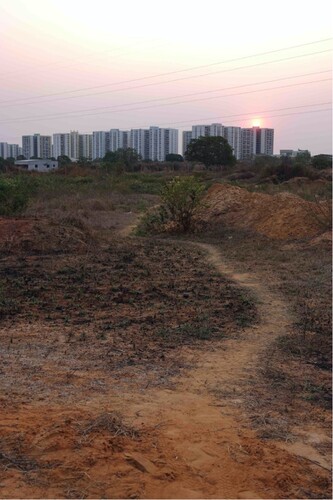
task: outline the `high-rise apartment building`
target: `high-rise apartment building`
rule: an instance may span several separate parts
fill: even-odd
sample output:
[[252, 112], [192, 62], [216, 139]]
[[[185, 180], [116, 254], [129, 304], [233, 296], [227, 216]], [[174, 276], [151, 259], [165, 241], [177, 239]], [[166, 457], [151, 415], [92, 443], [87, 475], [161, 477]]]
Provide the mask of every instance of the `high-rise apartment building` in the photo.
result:
[[256, 155], [273, 155], [274, 141], [274, 129], [256, 127], [250, 128], [243, 128], [241, 133], [242, 141], [242, 150], [241, 159], [249, 159]]
[[22, 136], [22, 152], [26, 159], [29, 159], [33, 157], [45, 159], [52, 157], [52, 140], [51, 136], [42, 136], [39, 134], [32, 135]]
[[126, 149], [130, 147], [130, 132], [128, 131], [120, 131], [119, 140], [119, 147], [123, 149]]
[[93, 150], [92, 159], [103, 159], [106, 153], [109, 149], [109, 136], [110, 136], [109, 132], [101, 131], [94, 131], [93, 134], [93, 143], [92, 148]]
[[182, 134], [182, 153], [184, 156], [187, 149], [188, 145], [192, 139], [192, 131], [183, 131]]
[[79, 132], [77, 131], [71, 131], [69, 135], [69, 156], [70, 158], [75, 160], [79, 159]]
[[209, 136], [214, 136], [212, 137], [220, 136], [224, 137], [224, 127], [222, 124], [218, 123], [214, 123], [210, 125], [209, 132]]
[[223, 136], [224, 134], [224, 127], [222, 124], [218, 123], [212, 123], [214, 124], [206, 125], [196, 125], [192, 126], [192, 139], [196, 139], [200, 137], [214, 136]]
[[77, 160], [79, 157], [79, 135], [78, 131], [72, 131], [69, 133], [59, 133], [53, 134], [53, 155], [56, 159], [60, 156], [67, 156], [73, 160]]
[[205, 137], [211, 135], [209, 134], [210, 130], [210, 125], [193, 125], [192, 128], [192, 139], [197, 139], [200, 137]]
[[17, 144], [8, 144], [9, 152], [9, 157], [17, 159], [21, 154], [22, 156], [22, 148]]
[[18, 156], [22, 155], [22, 148], [17, 144], [9, 144], [5, 142], [0, 142], [0, 157], [5, 159], [10, 158], [18, 159]]
[[113, 151], [112, 152], [119, 150], [117, 149], [120, 149], [120, 130], [118, 129], [111, 129], [109, 133], [109, 151]]
[[138, 154], [145, 160], [149, 159], [149, 131], [144, 129], [131, 129], [130, 132], [130, 148], [135, 149]]
[[[268, 128], [260, 128], [259, 131], [257, 142], [257, 150], [256, 154], [273, 155], [274, 145], [274, 129]], [[260, 145], [258, 149], [258, 144], [260, 144]], [[258, 151], [259, 148], [259, 152]]]
[[0, 142], [0, 158], [7, 159], [9, 156], [10, 158], [9, 149], [9, 145], [5, 142]]
[[149, 159], [155, 161], [165, 161], [166, 155], [173, 153], [178, 154], [178, 130], [170, 128], [161, 128], [154, 126], [149, 128]]
[[56, 159], [60, 156], [68, 156], [69, 158], [69, 134], [67, 133], [55, 133], [57, 134], [53, 134], [53, 155]]
[[177, 129], [169, 128], [164, 128], [166, 129], [161, 129], [162, 131], [162, 135], [161, 160], [159, 161], [163, 161], [165, 160], [167, 155], [170, 154], [178, 154], [178, 131]]
[[224, 128], [224, 137], [232, 148], [233, 149], [233, 153], [237, 160], [241, 159], [242, 151], [242, 129], [239, 127], [227, 126], [225, 127]]
[[35, 154], [34, 141], [34, 136], [30, 135], [26, 135], [28, 136], [22, 136], [22, 153], [25, 158], [25, 159], [29, 159], [33, 156], [37, 156], [39, 155]]
[[[47, 159], [52, 157], [52, 137], [50, 136], [39, 136], [39, 155], [36, 155], [39, 157], [43, 159]], [[38, 145], [37, 148], [38, 150]]]
[[92, 134], [79, 134], [79, 154], [78, 158], [80, 159], [84, 159], [91, 160], [92, 158], [92, 141], [93, 137]]

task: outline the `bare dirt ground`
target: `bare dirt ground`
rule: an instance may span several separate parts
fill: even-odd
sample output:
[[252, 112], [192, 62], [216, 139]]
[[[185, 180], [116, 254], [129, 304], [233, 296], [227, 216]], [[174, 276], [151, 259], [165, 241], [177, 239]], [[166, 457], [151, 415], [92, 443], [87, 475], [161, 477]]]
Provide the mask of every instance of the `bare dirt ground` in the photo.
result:
[[[295, 321], [295, 313], [286, 297], [254, 271], [240, 272], [233, 259], [227, 260], [215, 244], [150, 240], [128, 237], [127, 225], [136, 223], [134, 214], [113, 225], [117, 230], [108, 244], [92, 245], [86, 232], [72, 234], [77, 250], [68, 245], [68, 237], [56, 230], [57, 251], [52, 253], [46, 243], [40, 253], [30, 240], [14, 252], [5, 251], [0, 265], [2, 321], [1, 325], [2, 379], [0, 442], [0, 484], [3, 498], [330, 498], [330, 425], [323, 412], [305, 426], [302, 422], [272, 438], [259, 433], [250, 418], [261, 416], [255, 413], [251, 393], [260, 398], [262, 388], [258, 372], [263, 356], [276, 339], [288, 333]], [[261, 427], [271, 428], [266, 406]], [[275, 392], [270, 393], [273, 418]], [[281, 418], [274, 422], [275, 430], [281, 423]], [[25, 233], [21, 221], [18, 230]]]

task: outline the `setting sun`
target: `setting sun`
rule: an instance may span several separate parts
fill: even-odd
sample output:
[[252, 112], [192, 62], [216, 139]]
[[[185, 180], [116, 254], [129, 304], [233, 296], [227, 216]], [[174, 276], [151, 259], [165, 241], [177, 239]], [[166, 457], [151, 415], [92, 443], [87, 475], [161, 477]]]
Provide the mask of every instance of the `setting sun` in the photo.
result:
[[252, 122], [252, 126], [255, 127], [260, 127], [261, 125], [261, 120], [259, 119], [253, 119]]

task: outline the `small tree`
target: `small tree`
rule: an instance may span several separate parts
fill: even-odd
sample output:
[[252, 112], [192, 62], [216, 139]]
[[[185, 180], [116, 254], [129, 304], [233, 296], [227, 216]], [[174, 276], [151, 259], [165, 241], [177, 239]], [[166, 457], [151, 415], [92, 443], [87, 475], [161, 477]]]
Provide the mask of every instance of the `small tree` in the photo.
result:
[[220, 136], [214, 137], [200, 137], [197, 139], [192, 139], [188, 145], [185, 154], [185, 158], [190, 161], [197, 161], [202, 163], [206, 166], [219, 165], [228, 166], [228, 165], [232, 166], [236, 163], [236, 159], [233, 153], [232, 147], [231, 147], [226, 139]]
[[71, 159], [66, 155], [61, 155], [57, 157], [57, 161], [59, 162], [60, 166], [63, 166], [72, 163]]
[[118, 164], [120, 163], [124, 165], [128, 171], [133, 171], [137, 167], [140, 160], [141, 160], [141, 156], [134, 149], [130, 148], [121, 148], [116, 151], [108, 151], [105, 155], [103, 159], [103, 163], [107, 165]]
[[161, 214], [165, 216], [170, 220], [176, 223], [179, 228], [184, 232], [187, 232], [192, 229], [194, 215], [202, 204], [201, 200], [204, 189], [204, 186], [192, 176], [190, 177], [177, 177], [167, 183], [161, 194], [162, 199]]
[[317, 169], [327, 169], [332, 168], [332, 155], [326, 154], [320, 154], [312, 157], [312, 166]]

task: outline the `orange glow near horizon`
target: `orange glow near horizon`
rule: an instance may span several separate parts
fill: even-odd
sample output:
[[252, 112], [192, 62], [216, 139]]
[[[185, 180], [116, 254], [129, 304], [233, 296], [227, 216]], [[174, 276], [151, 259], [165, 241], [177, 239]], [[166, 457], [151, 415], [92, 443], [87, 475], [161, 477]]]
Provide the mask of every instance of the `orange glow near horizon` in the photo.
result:
[[259, 119], [253, 119], [252, 122], [252, 126], [255, 127], [261, 127], [261, 120]]

